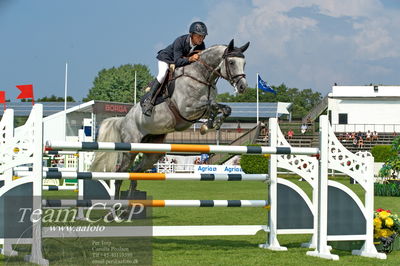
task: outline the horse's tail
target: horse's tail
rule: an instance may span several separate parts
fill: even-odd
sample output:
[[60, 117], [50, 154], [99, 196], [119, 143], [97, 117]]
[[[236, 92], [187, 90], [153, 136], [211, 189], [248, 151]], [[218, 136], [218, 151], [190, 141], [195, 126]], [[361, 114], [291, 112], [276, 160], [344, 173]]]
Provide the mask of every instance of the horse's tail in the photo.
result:
[[[123, 119], [122, 117], [114, 117], [106, 119], [102, 122], [100, 127], [99, 132], [97, 139], [98, 142], [122, 142], [120, 131], [120, 125]], [[95, 172], [114, 172], [117, 170], [116, 167], [118, 162], [118, 158], [120, 154], [119, 152], [96, 152], [95, 156], [90, 168], [90, 171]]]

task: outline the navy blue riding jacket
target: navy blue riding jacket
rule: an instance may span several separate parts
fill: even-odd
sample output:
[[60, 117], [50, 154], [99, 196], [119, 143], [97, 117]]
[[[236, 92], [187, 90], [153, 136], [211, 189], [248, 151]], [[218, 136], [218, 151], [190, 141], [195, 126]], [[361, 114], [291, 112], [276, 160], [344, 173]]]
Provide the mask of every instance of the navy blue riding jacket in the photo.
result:
[[[190, 44], [190, 34], [186, 34], [179, 37], [171, 44], [164, 49], [159, 51], [156, 58], [161, 61], [165, 62], [169, 64], [175, 64], [176, 67], [180, 67], [186, 65], [190, 63], [187, 57], [189, 54], [191, 49]], [[204, 42], [199, 45], [195, 46], [193, 50], [204, 50], [205, 46]]]

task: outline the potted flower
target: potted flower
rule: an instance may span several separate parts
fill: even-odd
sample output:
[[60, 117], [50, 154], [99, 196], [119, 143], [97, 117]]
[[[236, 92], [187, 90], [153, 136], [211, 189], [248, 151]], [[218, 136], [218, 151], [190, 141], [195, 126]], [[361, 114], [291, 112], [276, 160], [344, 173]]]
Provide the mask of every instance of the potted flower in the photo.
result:
[[396, 250], [400, 249], [400, 220], [396, 214], [391, 213], [391, 210], [377, 209], [374, 213], [374, 234], [375, 244], [378, 250], [389, 254], [392, 250]]

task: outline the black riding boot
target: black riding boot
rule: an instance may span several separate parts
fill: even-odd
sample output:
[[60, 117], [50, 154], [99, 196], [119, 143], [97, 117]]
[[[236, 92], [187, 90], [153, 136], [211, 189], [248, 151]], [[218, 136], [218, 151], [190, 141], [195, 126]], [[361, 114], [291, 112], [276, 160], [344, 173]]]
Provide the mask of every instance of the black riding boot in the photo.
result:
[[142, 110], [143, 114], [147, 116], [151, 116], [153, 109], [155, 101], [156, 95], [157, 97], [156, 93], [161, 84], [159, 83], [157, 79], [155, 79], [152, 83], [150, 92], [150, 96], [147, 98], [145, 100], [142, 105]]

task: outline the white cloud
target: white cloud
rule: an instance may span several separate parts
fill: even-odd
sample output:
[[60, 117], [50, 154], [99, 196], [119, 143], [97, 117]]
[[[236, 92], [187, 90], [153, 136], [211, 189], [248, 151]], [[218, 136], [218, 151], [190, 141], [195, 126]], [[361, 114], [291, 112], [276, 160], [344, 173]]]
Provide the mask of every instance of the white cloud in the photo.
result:
[[[400, 67], [399, 62], [389, 66], [383, 65], [385, 60], [391, 60], [400, 57], [400, 34], [398, 10], [391, 10], [387, 8], [378, 0], [255, 0], [251, 2], [231, 1], [218, 1], [209, 14], [208, 21], [213, 29], [212, 34], [218, 38], [227, 38], [234, 36], [242, 41], [251, 41], [251, 46], [247, 53], [247, 71], [253, 72], [266, 71], [271, 78], [269, 81], [275, 84], [285, 83], [292, 86], [302, 88], [311, 88], [322, 91], [328, 89], [334, 81], [340, 84], [369, 83], [375, 80], [387, 80], [388, 84], [400, 83], [399, 77], [393, 77], [395, 72], [393, 68]], [[326, 23], [338, 23], [331, 25], [326, 29]]]
[[369, 17], [378, 14], [383, 11], [383, 7], [379, 0], [328, 0], [320, 1], [317, 0], [313, 1], [305, 1], [308, 2], [313, 2], [314, 5], [318, 6], [319, 10], [321, 14], [329, 16], [338, 18], [342, 17], [346, 17], [346, 16], [355, 18], [358, 17]]
[[301, 36], [304, 31], [316, 29], [315, 28], [317, 21], [311, 18], [301, 17], [303, 18], [289, 17], [283, 13], [273, 12], [273, 10], [268, 10], [265, 8], [255, 10], [249, 15], [242, 18], [240, 22], [238, 30], [245, 37], [251, 39], [257, 37], [254, 44], [258, 50], [263, 50], [265, 54], [269, 54], [282, 57], [286, 55], [286, 49], [285, 45], [289, 42]]
[[367, 58], [371, 60], [384, 58], [391, 57], [396, 57], [400, 56], [400, 52], [398, 46], [398, 41], [394, 40], [399, 35], [392, 35], [396, 32], [390, 32], [390, 24], [394, 22], [389, 19], [385, 18], [378, 18], [374, 20], [369, 20], [363, 23], [355, 23], [354, 27], [358, 32], [356, 36], [354, 36], [353, 40], [357, 47], [357, 56], [361, 58]]

